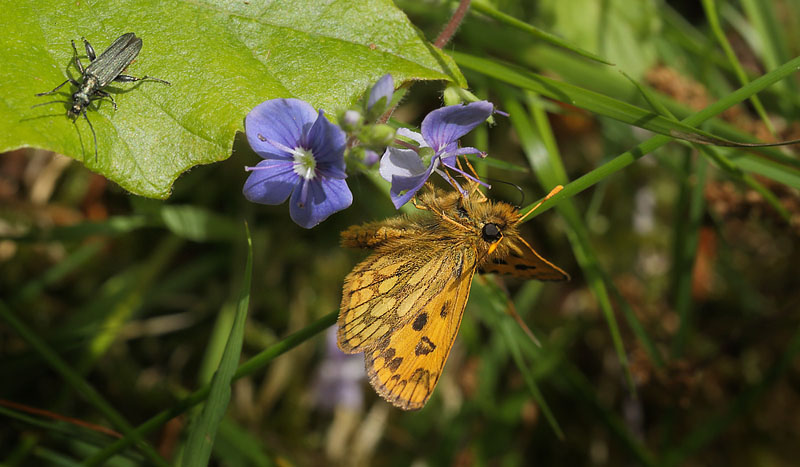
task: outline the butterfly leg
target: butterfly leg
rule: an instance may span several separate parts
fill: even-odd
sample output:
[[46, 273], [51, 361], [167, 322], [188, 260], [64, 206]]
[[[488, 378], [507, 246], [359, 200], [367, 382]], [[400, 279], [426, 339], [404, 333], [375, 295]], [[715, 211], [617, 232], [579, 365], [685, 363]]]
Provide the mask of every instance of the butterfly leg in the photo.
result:
[[416, 196], [415, 197], [411, 199], [414, 206], [414, 207], [420, 210], [429, 210], [429, 208], [424, 205], [418, 204]]

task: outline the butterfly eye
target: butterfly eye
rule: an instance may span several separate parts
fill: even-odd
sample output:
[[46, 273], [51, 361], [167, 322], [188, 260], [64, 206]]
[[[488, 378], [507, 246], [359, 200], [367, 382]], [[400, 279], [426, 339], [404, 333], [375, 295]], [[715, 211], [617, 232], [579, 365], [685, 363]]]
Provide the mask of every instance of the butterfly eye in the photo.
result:
[[499, 241], [503, 236], [501, 231], [497, 224], [492, 223], [488, 223], [483, 226], [482, 231], [482, 238], [486, 241], [492, 243]]

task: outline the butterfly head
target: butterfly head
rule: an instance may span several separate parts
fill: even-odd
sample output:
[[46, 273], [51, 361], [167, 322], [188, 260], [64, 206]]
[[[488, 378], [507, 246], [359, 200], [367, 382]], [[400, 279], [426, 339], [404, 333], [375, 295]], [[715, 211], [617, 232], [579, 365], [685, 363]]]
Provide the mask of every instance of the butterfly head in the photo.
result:
[[492, 254], [496, 249], [503, 237], [502, 231], [498, 225], [492, 222], [490, 222], [483, 225], [481, 232], [482, 239], [489, 244], [488, 253]]
[[508, 252], [508, 238], [512, 239], [518, 236], [516, 228], [520, 216], [514, 207], [507, 203], [501, 202], [494, 202], [483, 197], [469, 196], [471, 197], [457, 197], [454, 219], [463, 226], [465, 231], [476, 247], [480, 257], [487, 259], [492, 256], [505, 256]]

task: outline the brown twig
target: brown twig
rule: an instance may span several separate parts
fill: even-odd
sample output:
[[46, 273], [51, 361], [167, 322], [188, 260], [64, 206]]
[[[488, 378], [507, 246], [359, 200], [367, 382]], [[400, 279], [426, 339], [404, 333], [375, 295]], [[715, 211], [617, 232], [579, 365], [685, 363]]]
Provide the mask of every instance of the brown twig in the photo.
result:
[[78, 426], [82, 427], [120, 439], [122, 435], [115, 431], [103, 426], [71, 417], [66, 416], [53, 412], [3, 399], [0, 399], [0, 405], [8, 408], [54, 420], [58, 420]]

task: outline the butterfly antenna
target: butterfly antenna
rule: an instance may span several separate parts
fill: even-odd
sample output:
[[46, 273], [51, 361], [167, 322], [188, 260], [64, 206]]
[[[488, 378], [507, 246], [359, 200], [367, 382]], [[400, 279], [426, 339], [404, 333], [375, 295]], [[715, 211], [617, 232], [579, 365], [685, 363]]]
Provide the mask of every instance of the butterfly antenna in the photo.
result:
[[475, 178], [480, 179], [479, 175], [478, 175], [476, 170], [473, 166], [469, 161], [468, 159], [464, 158], [464, 160], [467, 166], [472, 173]]
[[[444, 212], [433, 206], [429, 205], [428, 208], [430, 210], [442, 219], [463, 230], [470, 231], [469, 228], [455, 221], [446, 215]], [[445, 167], [444, 172], [447, 176], [451, 184], [455, 183], [454, 187], [455, 186], [459, 186], [455, 181]]]
[[522, 222], [526, 218], [538, 208], [546, 201], [558, 193], [563, 189], [563, 185], [558, 185], [549, 192], [547, 196], [540, 201], [531, 209], [520, 218], [518, 222]]
[[521, 198], [520, 203], [516, 205], [517, 209], [524, 205], [525, 197], [524, 190], [520, 186], [515, 183], [499, 179], [488, 177], [483, 178], [488, 181], [500, 183], [512, 186], [518, 190]]

